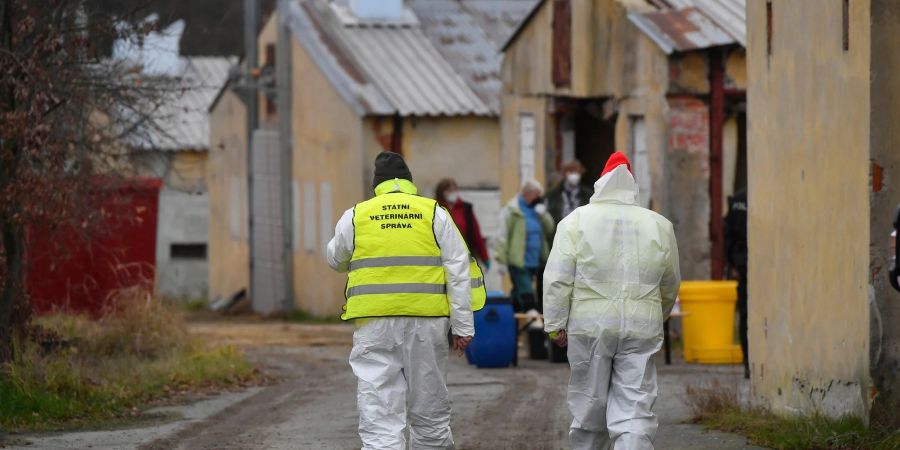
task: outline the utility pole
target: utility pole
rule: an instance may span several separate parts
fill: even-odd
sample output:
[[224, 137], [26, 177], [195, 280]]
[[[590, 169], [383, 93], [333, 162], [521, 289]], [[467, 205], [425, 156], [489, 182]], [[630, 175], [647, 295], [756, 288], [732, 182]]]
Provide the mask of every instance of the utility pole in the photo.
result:
[[293, 140], [291, 122], [292, 96], [292, 54], [291, 47], [292, 41], [288, 27], [290, 0], [278, 0], [277, 7], [278, 18], [276, 60], [276, 81], [279, 139], [279, 147], [281, 159], [281, 186], [283, 245], [282, 251], [284, 274], [284, 311], [291, 311], [294, 307], [293, 264], [293, 217], [292, 187], [293, 179], [292, 160]]
[[[247, 112], [246, 164], [247, 210], [247, 224], [248, 258], [249, 276], [248, 295], [249, 299], [254, 299], [254, 247], [253, 230], [254, 226], [253, 189], [253, 177], [252, 146], [254, 133], [258, 126], [258, 91], [251, 90], [245, 94], [245, 101]], [[243, 4], [244, 14], [243, 26], [244, 42], [244, 50], [246, 73], [250, 73], [258, 67], [257, 25], [258, 21], [258, 5], [256, 0], [244, 0]]]

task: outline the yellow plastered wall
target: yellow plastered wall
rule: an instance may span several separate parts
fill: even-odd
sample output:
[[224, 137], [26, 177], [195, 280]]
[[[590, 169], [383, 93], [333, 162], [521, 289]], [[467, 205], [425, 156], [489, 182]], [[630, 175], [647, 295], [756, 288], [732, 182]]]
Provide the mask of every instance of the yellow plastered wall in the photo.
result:
[[545, 185], [545, 151], [549, 143], [550, 136], [547, 132], [549, 118], [546, 113], [547, 101], [541, 97], [526, 97], [510, 95], [503, 95], [501, 113], [501, 142], [502, 148], [500, 158], [501, 162], [500, 179], [501, 201], [505, 202], [517, 194], [523, 181], [520, 176], [520, 116], [529, 115], [534, 118], [534, 157], [535, 179]]
[[[570, 38], [571, 84], [566, 87], [553, 86], [552, 73], [553, 35], [553, 2], [544, 2], [505, 52], [501, 74], [505, 92], [523, 95], [554, 95], [584, 97], [593, 97], [617, 95], [632, 89], [630, 70], [635, 67], [637, 58], [635, 49], [643, 34], [627, 20], [627, 10], [620, 0], [573, 0], [571, 7]], [[640, 1], [626, 0], [632, 10], [653, 9]]]
[[[340, 313], [346, 276], [332, 271], [326, 264], [324, 244], [333, 236], [334, 226], [344, 211], [373, 195], [371, 186], [374, 159], [382, 149], [377, 136], [390, 135], [393, 130], [393, 117], [362, 117], [340, 95], [300, 44], [293, 41], [293, 98], [292, 123], [294, 144], [293, 161], [295, 200], [293, 218], [295, 222], [294, 287], [296, 307], [319, 316], [332, 316]], [[468, 117], [406, 117], [402, 119], [402, 151], [421, 193], [432, 196], [434, 186], [442, 177], [454, 177], [462, 188], [497, 188], [500, 184], [500, 126], [498, 117]], [[273, 15], [260, 33], [260, 52], [264, 51], [266, 43], [276, 40]], [[323, 190], [331, 190], [330, 208], [323, 204]]]
[[209, 241], [208, 245], [209, 289], [209, 298], [227, 297], [249, 286], [248, 210], [247, 195], [247, 149], [246, 106], [231, 90], [226, 89], [210, 114], [210, 143], [207, 176], [207, 184], [209, 199]]
[[462, 188], [474, 188], [497, 189], [500, 184], [500, 126], [498, 117], [440, 117], [438, 118], [413, 118], [404, 120], [403, 137], [403, 154], [421, 194], [430, 196], [434, 195], [434, 187], [441, 178], [453, 177]]
[[543, 2], [539, 9], [521, 31], [512, 44], [505, 51], [501, 71], [504, 93], [517, 93], [521, 95], [532, 95], [553, 92], [552, 77], [552, 2]]
[[[500, 184], [500, 125], [498, 117], [484, 117], [466, 116], [462, 117], [407, 117], [402, 119], [401, 146], [404, 159], [409, 167], [420, 195], [433, 196], [436, 184], [443, 178], [454, 178], [463, 189], [498, 189]], [[371, 187], [373, 164], [376, 157], [383, 149], [377, 142], [376, 135], [389, 137], [393, 132], [393, 121], [391, 117], [367, 117], [364, 121], [365, 142], [372, 143], [365, 148], [366, 157], [363, 163], [367, 188], [366, 197], [372, 197]]]
[[[328, 266], [325, 258], [326, 244], [333, 237], [334, 227], [343, 212], [364, 198], [365, 173], [362, 168], [365, 148], [375, 145], [363, 131], [363, 120], [336, 90], [299, 42], [292, 38], [292, 130], [293, 136], [292, 169], [293, 173], [291, 225], [293, 229], [293, 281], [295, 308], [322, 317], [339, 315], [344, 301], [343, 292], [347, 275], [335, 272]], [[259, 34], [259, 50], [262, 57], [268, 44], [277, 42], [277, 16], [272, 14]], [[276, 126], [278, 114], [266, 115], [261, 97], [261, 126]]]
[[869, 0], [850, 1], [850, 51], [842, 50], [842, 4], [838, 1], [824, 2], [812, 10], [804, 2], [772, 1], [772, 36], [771, 57], [768, 52], [766, 0], [748, 1], [749, 209], [749, 327], [752, 392], [756, 399], [780, 412], [839, 416], [847, 413], [866, 418], [869, 401], [869, 205], [869, 91], [870, 75]]
[[747, 71], [746, 50], [742, 49], [736, 49], [728, 53], [725, 62], [725, 71], [727, 79], [733, 84], [732, 88], [737, 89], [746, 90], [748, 82], [747, 79]]
[[[325, 244], [333, 235], [335, 225], [344, 211], [363, 199], [366, 191], [364, 187], [364, 148], [375, 146], [375, 142], [366, 140], [362, 120], [353, 109], [339, 94], [298, 42], [293, 41], [293, 95], [292, 122], [294, 144], [293, 165], [295, 192], [300, 194], [294, 202], [294, 207], [301, 209], [293, 214], [297, 228], [293, 270], [296, 307], [319, 316], [337, 316], [341, 311], [346, 275], [334, 272], [325, 261]], [[323, 217], [323, 192], [328, 186], [331, 191], [331, 201], [329, 217]], [[309, 198], [313, 198], [314, 206], [307, 205]], [[309, 236], [314, 236], [314, 242], [307, 242]], [[312, 212], [315, 218], [310, 218], [308, 212]], [[314, 231], [306, 230], [313, 226]]]
[[174, 189], [178, 189], [200, 191], [204, 190], [204, 185], [206, 181], [207, 163], [208, 153], [204, 151], [178, 151], [172, 153], [171, 168], [168, 172], [165, 181], [166, 186]]

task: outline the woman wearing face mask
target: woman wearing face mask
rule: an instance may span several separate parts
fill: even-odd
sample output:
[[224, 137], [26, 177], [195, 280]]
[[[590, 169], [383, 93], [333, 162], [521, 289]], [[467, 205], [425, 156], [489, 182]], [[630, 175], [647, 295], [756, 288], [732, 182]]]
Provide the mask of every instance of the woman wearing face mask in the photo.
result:
[[446, 178], [439, 181], [435, 190], [437, 203], [449, 211], [453, 220], [464, 239], [472, 255], [481, 262], [485, 269], [490, 269], [490, 260], [488, 251], [477, 220], [474, 214], [472, 204], [462, 200], [455, 180]]
[[588, 185], [582, 184], [582, 177], [585, 170], [582, 164], [577, 160], [572, 160], [562, 165], [562, 170], [564, 177], [563, 181], [556, 187], [547, 194], [547, 208], [557, 224], [578, 207], [585, 205], [589, 202], [590, 198], [593, 193], [593, 189]]
[[555, 223], [541, 200], [543, 189], [540, 183], [534, 180], [527, 180], [522, 186], [520, 193], [515, 197], [501, 210], [499, 235], [493, 243], [495, 258], [499, 264], [507, 265], [513, 286], [512, 295], [515, 309], [520, 312], [541, 311], [541, 295], [543, 267], [548, 257], [555, 229]]

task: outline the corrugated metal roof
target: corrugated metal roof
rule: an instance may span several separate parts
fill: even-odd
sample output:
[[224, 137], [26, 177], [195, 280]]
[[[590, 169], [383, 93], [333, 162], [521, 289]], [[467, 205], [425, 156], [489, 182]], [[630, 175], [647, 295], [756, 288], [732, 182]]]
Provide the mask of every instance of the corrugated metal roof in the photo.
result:
[[666, 0], [677, 9], [694, 7], [700, 10], [742, 46], [746, 46], [746, 0]]
[[342, 20], [328, 2], [317, 0], [308, 0], [290, 9], [292, 16], [289, 21], [294, 34], [345, 99], [355, 106], [359, 114], [389, 114], [398, 113], [405, 116], [433, 116], [488, 115], [495, 114], [467, 83], [463, 77], [433, 45], [418, 23], [388, 24], [377, 26], [367, 23], [353, 24]]
[[336, 31], [361, 69], [401, 115], [439, 116], [444, 115], [489, 115], [491, 111], [437, 51], [418, 27], [338, 27]]
[[667, 55], [677, 51], [688, 51], [732, 44], [737, 42], [715, 23], [708, 18], [696, 8], [686, 8], [684, 9], [642, 13], [628, 12], [628, 19], [655, 42]]
[[484, 0], [452, 1], [414, 0], [409, 3], [422, 25], [424, 33], [439, 52], [464, 79], [469, 86], [490, 109], [493, 114], [499, 114], [501, 89], [500, 70], [502, 58], [499, 48], [534, 5], [536, 0]]
[[312, 8], [308, 4], [303, 7], [297, 2], [290, 2], [289, 7], [289, 17], [285, 18], [293, 36], [303, 47], [338, 92], [354, 109], [358, 115], [370, 114], [381, 115], [393, 114], [396, 110], [393, 106], [367, 78], [349, 55], [327, 31], [316, 15], [311, 15]]
[[[676, 43], [685, 39], [698, 42], [691, 49], [700, 49], [715, 45], [739, 44], [746, 47], [746, 0], [665, 0], [653, 2], [638, 0], [616, 0], [628, 10], [628, 19], [650, 37], [667, 53], [678, 50]], [[535, 14], [544, 0], [540, 0], [501, 47], [501, 51], [505, 51]], [[701, 34], [689, 37], [668, 25], [683, 26]], [[701, 12], [714, 26], [707, 26], [706, 21], [693, 15], [685, 14], [684, 11], [691, 9]], [[662, 4], [669, 5], [673, 8], [651, 10]], [[663, 23], [663, 27], [658, 26], [650, 17], [655, 17]], [[726, 43], [719, 33], [724, 33], [729, 38]], [[699, 44], [702, 42], [718, 43], [707, 45]], [[673, 31], [674, 36], [668, 34]], [[694, 23], [689, 26], [687, 22]]]
[[209, 118], [208, 109], [222, 87], [226, 83], [231, 66], [236, 62], [236, 58], [214, 57], [188, 57], [181, 60], [181, 74], [171, 80], [166, 92], [157, 109], [151, 113], [153, 124], [135, 134], [133, 146], [144, 149], [167, 150], [189, 150], [206, 151], [209, 146]]

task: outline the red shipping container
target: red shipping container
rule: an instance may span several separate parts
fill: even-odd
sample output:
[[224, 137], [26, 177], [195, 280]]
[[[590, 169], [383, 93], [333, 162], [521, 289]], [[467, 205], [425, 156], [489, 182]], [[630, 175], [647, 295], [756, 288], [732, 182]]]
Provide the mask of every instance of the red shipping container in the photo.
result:
[[154, 286], [159, 192], [162, 184], [158, 179], [130, 179], [114, 188], [98, 188], [94, 195], [95, 206], [102, 214], [100, 225], [88, 240], [79, 230], [71, 229], [48, 231], [30, 230], [26, 246], [28, 267], [26, 287], [30, 295], [33, 309], [37, 314], [60, 310], [75, 312], [85, 312], [96, 317], [104, 310], [112, 293], [119, 289], [139, 285], [152, 292]]

